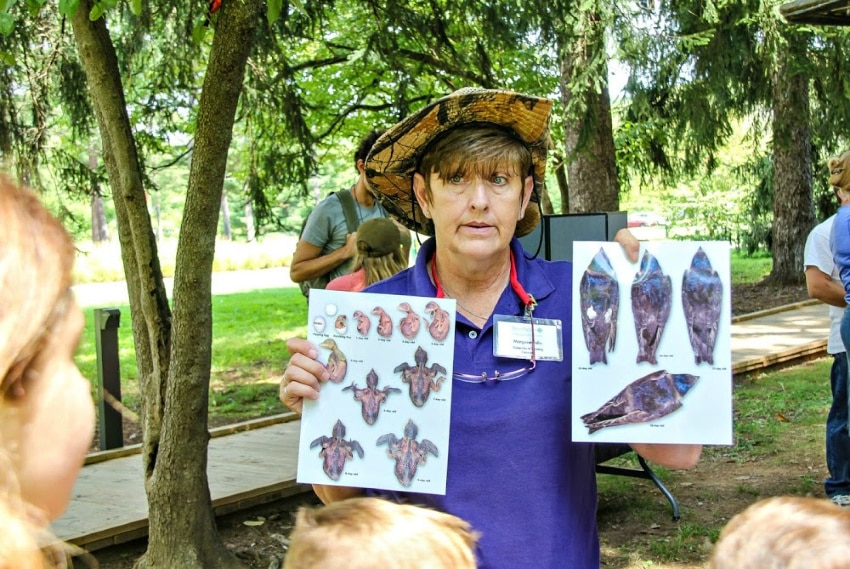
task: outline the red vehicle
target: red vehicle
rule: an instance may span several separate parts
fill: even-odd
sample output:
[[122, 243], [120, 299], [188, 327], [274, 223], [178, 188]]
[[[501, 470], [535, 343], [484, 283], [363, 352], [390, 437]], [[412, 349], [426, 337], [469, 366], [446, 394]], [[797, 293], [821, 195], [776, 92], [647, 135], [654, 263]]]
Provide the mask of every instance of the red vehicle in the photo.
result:
[[635, 212], [628, 214], [627, 225], [629, 227], [639, 227], [650, 226], [667, 225], [667, 220], [662, 216], [649, 212]]

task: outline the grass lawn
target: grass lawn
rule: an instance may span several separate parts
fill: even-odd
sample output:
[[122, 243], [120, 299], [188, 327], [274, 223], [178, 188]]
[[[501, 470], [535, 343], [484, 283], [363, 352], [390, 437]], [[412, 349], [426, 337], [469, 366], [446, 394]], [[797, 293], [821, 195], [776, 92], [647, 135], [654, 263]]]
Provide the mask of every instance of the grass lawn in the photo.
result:
[[[286, 411], [277, 399], [277, 388], [280, 377], [289, 357], [285, 344], [287, 338], [297, 335], [306, 336], [306, 302], [298, 288], [289, 287], [213, 296], [213, 328], [212, 367], [210, 393], [210, 414], [216, 424], [228, 419], [237, 421]], [[129, 306], [120, 304], [115, 306], [121, 311], [121, 325], [119, 329], [119, 350], [122, 398], [124, 405], [134, 412], [139, 411], [139, 391]], [[93, 308], [84, 308], [86, 319], [86, 329], [76, 357], [77, 364], [85, 377], [89, 378], [96, 392], [97, 369], [93, 314]]]

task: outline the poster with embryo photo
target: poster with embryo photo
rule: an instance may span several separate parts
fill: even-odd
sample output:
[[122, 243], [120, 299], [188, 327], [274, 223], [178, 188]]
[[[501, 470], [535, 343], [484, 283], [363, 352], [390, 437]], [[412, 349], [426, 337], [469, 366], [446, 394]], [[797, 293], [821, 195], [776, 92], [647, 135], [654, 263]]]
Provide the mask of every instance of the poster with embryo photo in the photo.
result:
[[353, 293], [315, 289], [310, 292], [308, 315], [308, 339], [319, 347], [319, 360], [328, 370], [331, 379], [321, 385], [319, 400], [304, 400], [298, 456], [297, 482], [306, 483], [445, 494], [452, 384], [455, 311], [455, 300], [357, 292]]

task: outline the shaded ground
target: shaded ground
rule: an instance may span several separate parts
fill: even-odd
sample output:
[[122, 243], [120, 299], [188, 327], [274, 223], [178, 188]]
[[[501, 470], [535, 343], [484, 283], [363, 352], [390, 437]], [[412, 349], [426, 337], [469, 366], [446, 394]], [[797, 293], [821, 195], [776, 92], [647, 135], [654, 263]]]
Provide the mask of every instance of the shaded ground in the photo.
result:
[[[822, 436], [809, 435], [812, 439], [793, 445], [804, 450], [793, 456], [769, 456], [750, 462], [741, 459], [734, 447], [707, 448], [699, 465], [690, 471], [661, 472], [661, 476], [676, 498], [682, 511], [682, 519], [677, 522], [672, 521], [670, 506], [662, 494], [647, 480], [601, 475], [598, 520], [602, 545], [602, 566], [608, 568], [636, 568], [675, 569], [704, 567], [717, 533], [694, 540], [693, 535], [701, 535], [707, 527], [717, 527], [762, 497], [786, 494], [823, 496], [822, 481], [826, 474], [823, 452]], [[311, 493], [301, 497], [234, 514], [219, 521], [219, 530], [225, 542], [250, 569], [271, 569], [279, 567], [287, 546], [294, 511], [301, 505], [317, 503]], [[758, 285], [735, 287], [732, 297], [733, 316], [807, 300], [805, 286], [770, 288]], [[144, 551], [144, 543], [95, 553], [103, 569], [131, 569], [133, 561]], [[647, 556], [651, 559], [676, 559], [671, 562], [647, 561]]]

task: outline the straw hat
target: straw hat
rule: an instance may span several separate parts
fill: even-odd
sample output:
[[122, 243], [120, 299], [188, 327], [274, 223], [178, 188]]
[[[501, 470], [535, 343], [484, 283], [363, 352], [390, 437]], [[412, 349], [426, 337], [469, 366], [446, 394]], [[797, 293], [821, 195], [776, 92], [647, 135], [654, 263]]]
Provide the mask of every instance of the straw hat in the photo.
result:
[[[534, 171], [535, 188], [543, 189], [548, 138], [549, 115], [553, 104], [551, 100], [508, 91], [465, 88], [437, 100], [387, 130], [375, 143], [366, 161], [365, 170], [371, 191], [388, 212], [409, 228], [421, 234], [434, 235], [433, 222], [424, 216], [412, 190], [412, 177], [430, 144], [455, 127], [470, 124], [491, 124], [509, 129], [530, 146]], [[538, 206], [530, 203], [514, 231], [518, 237], [531, 232], [540, 220]], [[538, 200], [536, 191], [532, 196], [532, 202]]]

